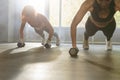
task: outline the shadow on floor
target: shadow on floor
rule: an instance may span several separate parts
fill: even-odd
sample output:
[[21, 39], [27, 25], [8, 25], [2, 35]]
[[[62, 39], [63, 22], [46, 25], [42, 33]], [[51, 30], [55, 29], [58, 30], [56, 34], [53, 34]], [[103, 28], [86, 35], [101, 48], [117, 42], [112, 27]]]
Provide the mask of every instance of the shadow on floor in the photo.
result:
[[113, 65], [113, 63], [111, 55], [111, 51], [105, 51], [104, 56], [100, 56], [102, 57], [95, 55], [97, 54], [93, 54], [93, 53], [88, 51], [84, 51], [86, 55], [85, 62], [86, 60], [86, 62], [98, 67], [107, 71], [111, 71], [114, 70]]
[[58, 58], [58, 57], [61, 53], [60, 49], [58, 47], [54, 47], [50, 49], [47, 49], [43, 47], [34, 47], [36, 48], [32, 48], [26, 51], [22, 51], [16, 52], [13, 54], [10, 53], [15, 50], [19, 50], [19, 48], [15, 48], [9, 49], [1, 53], [0, 54], [0, 80], [13, 80], [12, 78], [17, 76], [21, 70], [22, 66], [27, 65], [25, 64], [40, 63], [53, 61]]
[[26, 51], [16, 52], [12, 54], [10, 53], [13, 51], [17, 49], [19, 50], [19, 48], [15, 48], [9, 49], [1, 53], [0, 54], [0, 61], [16, 59], [20, 60], [21, 59], [26, 59], [24, 60], [28, 59], [28, 62], [44, 62], [51, 61], [57, 58], [61, 53], [60, 49], [56, 47], [49, 49], [47, 49], [43, 47], [35, 47], [37, 48], [32, 48]]
[[[118, 64], [119, 60], [118, 62], [116, 58], [118, 57], [114, 56], [115, 55], [119, 52], [115, 51], [105, 51], [103, 54], [102, 52], [102, 56], [98, 55], [101, 54], [100, 52], [98, 52], [99, 54], [95, 54], [91, 52], [87, 51], [84, 51], [84, 52], [86, 56], [84, 59], [86, 63], [87, 61], [87, 63], [97, 67], [100, 69], [104, 70], [110, 73], [117, 74], [115, 75], [120, 75], [120, 71], [118, 70], [118, 66], [119, 66]], [[114, 66], [116, 66], [117, 64], [117, 67]]]

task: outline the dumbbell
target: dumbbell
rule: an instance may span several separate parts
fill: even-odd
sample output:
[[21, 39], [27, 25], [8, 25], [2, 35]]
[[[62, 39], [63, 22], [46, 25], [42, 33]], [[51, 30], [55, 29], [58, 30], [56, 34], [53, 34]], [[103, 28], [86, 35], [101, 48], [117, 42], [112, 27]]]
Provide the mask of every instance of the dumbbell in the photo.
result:
[[72, 48], [69, 50], [69, 54], [72, 56], [70, 57], [76, 57], [79, 51], [79, 49], [77, 48]]
[[22, 43], [18, 42], [17, 44], [18, 48], [24, 47], [25, 45], [25, 43]]
[[51, 48], [51, 45], [47, 43], [44, 45], [46, 48]]

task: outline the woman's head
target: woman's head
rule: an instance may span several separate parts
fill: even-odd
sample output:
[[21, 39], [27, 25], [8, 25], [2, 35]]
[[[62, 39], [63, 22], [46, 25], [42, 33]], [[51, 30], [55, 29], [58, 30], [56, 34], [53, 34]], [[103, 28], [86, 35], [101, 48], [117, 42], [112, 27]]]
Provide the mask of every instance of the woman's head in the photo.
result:
[[96, 0], [100, 7], [103, 8], [108, 8], [112, 0]]

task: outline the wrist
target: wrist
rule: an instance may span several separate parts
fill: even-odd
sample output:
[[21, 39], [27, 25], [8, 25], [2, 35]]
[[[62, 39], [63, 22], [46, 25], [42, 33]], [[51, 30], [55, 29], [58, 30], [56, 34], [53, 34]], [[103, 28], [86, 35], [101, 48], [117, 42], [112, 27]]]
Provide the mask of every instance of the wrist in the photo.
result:
[[24, 40], [22, 39], [20, 39], [20, 43], [24, 43]]
[[77, 48], [76, 44], [72, 44], [72, 46], [73, 48]]

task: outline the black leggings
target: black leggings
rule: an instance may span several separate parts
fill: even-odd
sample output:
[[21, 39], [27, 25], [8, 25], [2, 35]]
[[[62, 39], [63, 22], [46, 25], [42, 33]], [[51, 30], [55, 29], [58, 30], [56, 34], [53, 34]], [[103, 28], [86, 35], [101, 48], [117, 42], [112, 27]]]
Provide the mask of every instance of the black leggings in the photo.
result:
[[85, 40], [88, 40], [89, 37], [94, 35], [97, 31], [101, 30], [103, 32], [107, 39], [109, 41], [113, 35], [114, 31], [115, 31], [116, 25], [115, 19], [113, 19], [113, 21], [108, 24], [108, 25], [103, 28], [99, 28], [92, 23], [89, 17], [85, 25], [86, 32], [85, 30], [84, 34], [85, 38], [84, 36]]

